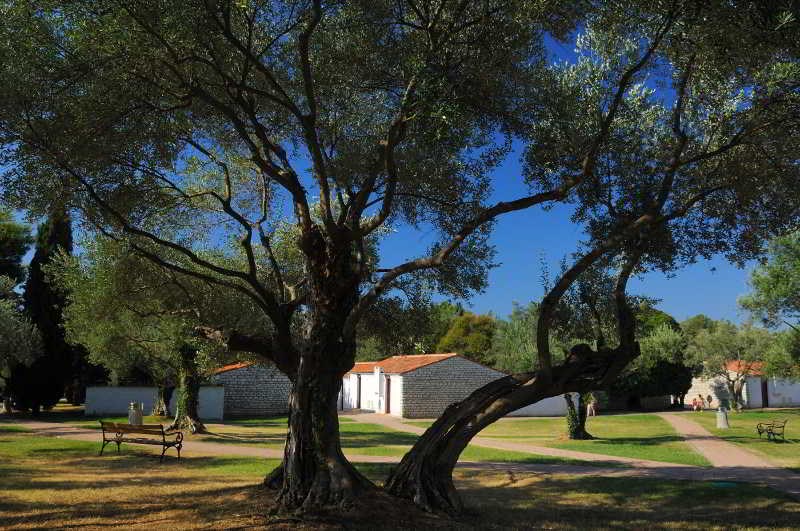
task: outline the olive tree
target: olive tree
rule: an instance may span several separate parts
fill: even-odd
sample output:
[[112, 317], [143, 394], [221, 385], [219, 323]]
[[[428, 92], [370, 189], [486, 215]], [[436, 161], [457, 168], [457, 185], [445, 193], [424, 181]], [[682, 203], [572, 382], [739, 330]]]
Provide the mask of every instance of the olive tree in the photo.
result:
[[773, 348], [777, 338], [767, 330], [747, 324], [738, 326], [727, 321], [717, 321], [712, 330], [701, 330], [691, 340], [689, 346], [689, 359], [700, 368], [704, 377], [711, 379], [717, 378], [722, 381], [734, 409], [739, 410], [744, 406], [743, 391], [747, 378], [762, 373], [767, 353]]
[[[280, 505], [299, 510], [348, 505], [372, 485], [343, 457], [335, 405], [342, 375], [354, 365], [358, 324], [374, 303], [403, 282], [428, 282], [447, 294], [465, 296], [483, 287], [494, 256], [487, 237], [493, 221], [505, 213], [568, 200], [576, 205], [574, 221], [586, 227], [586, 248], [543, 298], [537, 326], [537, 372], [504, 378], [444, 413], [389, 478], [388, 489], [431, 509], [460, 508], [449, 472], [472, 435], [510, 410], [544, 397], [603, 384], [638, 353], [624, 291], [629, 276], [644, 266], [668, 269], [699, 254], [752, 252], [762, 234], [794, 221], [789, 183], [796, 177], [795, 94], [797, 36], [791, 21], [778, 12], [755, 13], [734, 1], [699, 9], [691, 2], [584, 3], [509, 1], [393, 1], [334, 3], [317, 1], [159, 2], [17, 0], [3, 4], [0, 34], [0, 123], [9, 192], [40, 208], [66, 189], [85, 219], [110, 238], [124, 239], [139, 254], [164, 268], [249, 297], [270, 324], [260, 335], [225, 328], [207, 334], [274, 362], [292, 381], [288, 435], [283, 464], [270, 478], [281, 479]], [[619, 320], [619, 347], [594, 350], [582, 344], [556, 366], [549, 348], [549, 333], [560, 298], [594, 261], [616, 257], [620, 272], [614, 290]], [[367, 248], [387, 227], [431, 230], [439, 237], [426, 254], [384, 267]], [[492, 173], [516, 140], [526, 146], [525, 171], [516, 178], [529, 185], [526, 195], [491, 203]], [[582, 57], [575, 65], [551, 64], [545, 59], [544, 36], [566, 37], [580, 20]], [[303, 267], [287, 267], [273, 247], [275, 230], [288, 224], [296, 238], [289, 251]], [[653, 76], [676, 95], [665, 99], [645, 82]], [[245, 257], [240, 266], [225, 260], [233, 254]]]
[[[695, 259], [723, 253], [736, 263], [759, 254], [762, 240], [797, 225], [798, 82], [798, 35], [786, 33], [797, 24], [793, 14], [757, 10], [735, 2], [704, 7], [681, 3], [628, 3], [624, 9], [591, 13], [578, 40], [579, 58], [575, 63], [557, 64], [552, 69], [557, 89], [530, 134], [526, 175], [542, 189], [592, 168], [582, 185], [576, 188], [574, 221], [584, 223], [588, 235], [580, 255], [553, 284], [541, 302], [537, 321], [536, 358], [528, 371], [494, 381], [449, 408], [420, 438], [387, 480], [387, 490], [432, 510], [461, 511], [462, 503], [452, 481], [452, 471], [463, 449], [479, 431], [512, 411], [546, 397], [606, 387], [639, 352], [634, 313], [626, 301], [625, 286], [633, 273], [650, 270], [672, 271]], [[578, 278], [600, 260], [610, 261], [618, 271], [613, 292], [617, 323], [616, 346], [592, 348], [587, 344], [576, 344], [562, 362], [556, 361], [549, 344], [561, 299]], [[594, 133], [598, 127], [610, 131], [598, 142]]]
[[[537, 108], [536, 80], [542, 67], [544, 31], [568, 31], [575, 11], [559, 2], [492, 1], [477, 3], [355, 2], [342, 4], [317, 1], [235, 2], [65, 2], [20, 0], [3, 4], [1, 123], [9, 191], [34, 198], [30, 207], [43, 204], [67, 187], [75, 208], [109, 237], [126, 238], [138, 253], [175, 272], [184, 273], [250, 297], [270, 322], [270, 329], [246, 342], [253, 353], [274, 362], [292, 381], [289, 428], [280, 501], [283, 507], [312, 509], [325, 505], [346, 505], [371, 484], [348, 463], [341, 450], [335, 404], [341, 377], [354, 364], [357, 324], [370, 306], [404, 277], [426, 275], [444, 291], [462, 295], [483, 287], [485, 268], [491, 261], [487, 230], [493, 219], [504, 213], [566, 198], [579, 181], [575, 178], [516, 199], [489, 205], [489, 172], [503, 157], [515, 129], [523, 128]], [[427, 254], [387, 268], [378, 268], [365, 251], [367, 240], [388, 225], [431, 226], [441, 236]], [[295, 230], [294, 252], [303, 258], [302, 275], [286, 270], [271, 247], [277, 221], [289, 222]], [[234, 248], [246, 258], [241, 268], [199, 253], [199, 249], [217, 248], [222, 258]], [[186, 228], [207, 237], [188, 246], [181, 238]], [[223, 340], [236, 331], [222, 330]]]
[[69, 340], [87, 346], [92, 361], [123, 375], [133, 367], [143, 367], [157, 384], [162, 398], [168, 382], [177, 379], [177, 400], [172, 429], [188, 429], [194, 433], [205, 432], [205, 427], [198, 416], [199, 386], [209, 370], [231, 360], [232, 353], [220, 348], [219, 342], [206, 340], [207, 330], [226, 326], [255, 333], [264, 330], [267, 325], [247, 298], [213, 289], [193, 277], [164, 270], [138, 255], [125, 245], [106, 238], [84, 242], [81, 257], [62, 255], [47, 271], [49, 278], [62, 287], [69, 303], [65, 311], [65, 327]]
[[797, 322], [800, 317], [800, 231], [774, 239], [769, 245], [768, 254], [762, 263], [751, 272], [750, 281], [752, 292], [740, 299], [740, 305], [768, 325], [785, 324], [800, 334]]

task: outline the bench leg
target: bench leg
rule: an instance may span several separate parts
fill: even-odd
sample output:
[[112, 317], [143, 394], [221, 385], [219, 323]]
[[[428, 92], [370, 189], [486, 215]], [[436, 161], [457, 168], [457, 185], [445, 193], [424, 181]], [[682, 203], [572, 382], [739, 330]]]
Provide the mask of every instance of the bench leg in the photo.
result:
[[180, 445], [176, 446], [178, 456], [178, 460], [180, 460], [180, 457], [182, 445], [178, 444]]
[[120, 452], [120, 444], [121, 444], [120, 442], [116, 442], [118, 455]]
[[100, 456], [104, 455], [103, 454], [104, 449], [107, 444], [111, 442], [111, 441], [104, 440], [102, 444], [101, 449], [99, 453]]
[[162, 452], [160, 458], [160, 462], [164, 463], [163, 462], [164, 456], [166, 451], [168, 447], [165, 446], [162, 448]]

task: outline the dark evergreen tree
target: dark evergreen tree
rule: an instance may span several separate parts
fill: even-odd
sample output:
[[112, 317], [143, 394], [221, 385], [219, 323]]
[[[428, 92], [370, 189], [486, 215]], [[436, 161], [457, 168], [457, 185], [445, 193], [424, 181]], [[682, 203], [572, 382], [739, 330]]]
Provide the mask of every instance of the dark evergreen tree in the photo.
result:
[[37, 235], [36, 251], [30, 264], [23, 297], [25, 311], [41, 333], [44, 353], [29, 366], [20, 364], [13, 368], [8, 383], [8, 390], [17, 408], [37, 413], [43, 408], [51, 407], [70, 390], [70, 400], [76, 402], [83, 394], [88, 377], [94, 376], [101, 379], [105, 376], [87, 363], [85, 349], [66, 343], [62, 314], [65, 303], [65, 296], [58, 287], [48, 283], [45, 268], [59, 252], [71, 253], [73, 245], [71, 219], [65, 207], [59, 206], [52, 211], [46, 222], [40, 225]]
[[33, 243], [30, 228], [26, 225], [15, 222], [10, 211], [0, 209], [0, 395], [3, 399], [2, 410], [11, 411], [11, 402], [6, 392], [6, 384], [11, 366], [31, 363], [40, 352], [40, 339], [37, 329], [23, 316], [19, 295], [14, 289], [25, 277], [25, 268], [21, 261], [29, 246]]

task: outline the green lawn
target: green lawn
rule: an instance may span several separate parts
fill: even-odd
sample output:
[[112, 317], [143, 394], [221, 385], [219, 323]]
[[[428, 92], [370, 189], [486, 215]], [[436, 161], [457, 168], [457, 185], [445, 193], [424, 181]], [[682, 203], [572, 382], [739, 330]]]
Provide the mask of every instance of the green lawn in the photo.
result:
[[[702, 456], [694, 451], [674, 430], [669, 423], [656, 415], [648, 414], [626, 414], [624, 415], [608, 415], [590, 418], [587, 423], [587, 429], [596, 439], [585, 441], [576, 441], [565, 439], [565, 420], [561, 418], [517, 418], [505, 419], [495, 423], [481, 432], [480, 437], [516, 442], [582, 452], [698, 466], [710, 466], [709, 462]], [[411, 421], [410, 424], [423, 427], [430, 425], [428, 421]]]
[[[505, 419], [488, 427], [479, 436], [486, 438], [619, 457], [626, 457], [700, 466], [709, 466], [708, 462], [680, 438], [666, 421], [655, 415], [643, 414], [607, 415], [589, 419], [588, 430], [597, 438], [589, 441], [571, 441], [563, 438], [565, 423], [564, 418], [517, 418]], [[379, 425], [361, 422], [351, 418], [340, 418], [341, 445], [349, 455], [362, 455], [402, 457], [418, 438], [416, 434], [392, 430]], [[287, 416], [260, 419], [238, 419], [208, 425], [212, 434], [198, 435], [187, 435], [190, 440], [208, 441], [227, 444], [255, 446], [278, 450], [283, 448], [286, 434]], [[490, 449], [473, 444], [468, 447], [460, 459], [467, 461], [507, 461], [573, 463], [578, 461], [568, 459], [540, 456], [526, 452]], [[60, 419], [72, 425], [91, 428], [99, 428], [97, 419], [80, 418], [73, 410], [61, 410], [57, 409], [49, 414], [49, 421]], [[167, 424], [171, 419], [162, 417], [146, 417], [145, 422]], [[428, 426], [430, 421], [408, 421], [411, 425]], [[104, 420], [125, 422], [127, 417], [109, 417]], [[585, 461], [579, 461], [584, 464], [598, 464]], [[601, 462], [600, 466], [607, 466], [608, 462]]]
[[[788, 409], [784, 410], [747, 410], [739, 413], [733, 412], [728, 413], [730, 429], [716, 429], [716, 412], [709, 411], [693, 414], [692, 418], [716, 435], [730, 442], [741, 445], [747, 449], [763, 456], [779, 465], [800, 471], [800, 409]], [[769, 421], [773, 419], [788, 419], [785, 431], [786, 442], [778, 442], [768, 441], [765, 436], [759, 437], [755, 429], [757, 423]]]
[[[348, 418], [341, 418], [340, 431], [343, 449], [349, 455], [388, 456], [401, 457], [408, 451], [418, 438], [416, 434], [394, 430], [375, 424], [359, 422]], [[226, 422], [225, 426], [213, 426], [214, 435], [195, 436], [195, 439], [234, 444], [254, 445], [274, 449], [282, 449], [285, 439], [287, 418], [283, 417], [274, 419], [255, 419]], [[503, 450], [499, 450], [470, 445], [462, 455], [460, 460], [469, 461], [480, 461], [577, 464], [604, 466], [615, 466], [609, 463], [598, 463]]]
[[20, 433], [29, 432], [28, 428], [24, 427], [24, 426], [5, 423], [0, 423], [0, 433], [4, 432], [9, 433]]
[[[272, 495], [258, 486], [263, 475], [277, 464], [276, 460], [242, 457], [212, 457], [190, 456], [158, 462], [157, 451], [128, 446], [122, 453], [97, 456], [97, 444], [36, 436], [22, 432], [0, 430], [0, 509], [5, 527], [26, 529], [135, 527], [166, 528], [250, 528], [266, 526]], [[800, 519], [800, 502], [767, 488], [742, 484], [538, 474], [469, 469], [458, 469], [454, 480], [470, 512], [459, 520], [438, 519], [420, 528], [473, 529], [686, 529], [792, 529]], [[346, 526], [355, 529], [394, 528], [403, 519], [398, 510], [370, 512], [368, 521]], [[389, 465], [358, 465], [360, 470], [378, 484], [387, 476]], [[331, 529], [329, 523], [302, 525], [290, 522], [280, 529]]]

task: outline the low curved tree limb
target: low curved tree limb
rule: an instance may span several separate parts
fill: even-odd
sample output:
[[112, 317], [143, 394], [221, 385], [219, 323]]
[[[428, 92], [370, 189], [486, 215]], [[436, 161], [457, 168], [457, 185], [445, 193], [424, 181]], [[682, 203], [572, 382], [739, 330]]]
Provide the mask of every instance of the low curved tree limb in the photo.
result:
[[603, 347], [595, 351], [583, 344], [574, 346], [562, 364], [553, 366], [543, 379], [540, 370], [507, 376], [481, 387], [464, 400], [451, 405], [420, 438], [388, 477], [385, 488], [392, 494], [409, 499], [428, 511], [441, 511], [456, 514], [464, 508], [452, 480], [452, 472], [459, 457], [471, 439], [487, 426], [511, 412], [546, 398], [573, 392], [586, 392], [607, 385], [622, 371], [627, 364], [639, 355], [639, 349], [634, 337], [635, 323], [625, 296], [625, 288], [632, 272], [641, 257], [641, 252], [628, 257], [619, 274], [615, 287], [620, 345], [613, 349]]

